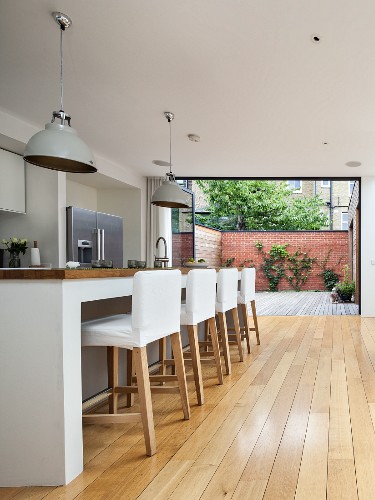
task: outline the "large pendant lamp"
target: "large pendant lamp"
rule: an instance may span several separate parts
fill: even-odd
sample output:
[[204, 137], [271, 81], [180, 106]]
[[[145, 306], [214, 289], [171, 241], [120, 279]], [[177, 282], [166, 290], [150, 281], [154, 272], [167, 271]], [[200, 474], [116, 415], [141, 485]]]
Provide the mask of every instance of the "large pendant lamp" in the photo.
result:
[[[151, 204], [161, 207], [176, 208], [189, 208], [189, 197], [180, 187], [175, 181], [175, 177], [171, 169], [172, 164], [171, 157], [171, 123], [174, 118], [174, 114], [171, 112], [165, 112], [164, 114], [170, 126], [170, 151], [169, 172], [166, 173], [166, 177], [161, 186], [159, 186], [153, 194]], [[164, 162], [154, 162], [158, 165], [164, 164]]]
[[[72, 21], [68, 16], [59, 12], [54, 12], [51, 14], [60, 28], [60, 110], [52, 112], [52, 122], [45, 125], [45, 130], [39, 132], [32, 136], [25, 149], [24, 158], [27, 162], [38, 166], [54, 170], [77, 173], [89, 173], [96, 172], [94, 157], [86, 144], [79, 138], [75, 129], [70, 126], [71, 117], [64, 112], [63, 99], [63, 32], [72, 25]], [[54, 122], [56, 119], [61, 123]]]

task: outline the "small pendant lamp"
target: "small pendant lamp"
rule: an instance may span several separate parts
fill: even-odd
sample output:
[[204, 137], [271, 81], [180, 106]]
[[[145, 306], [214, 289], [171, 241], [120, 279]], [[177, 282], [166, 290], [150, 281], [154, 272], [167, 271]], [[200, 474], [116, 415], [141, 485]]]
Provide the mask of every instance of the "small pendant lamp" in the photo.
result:
[[[156, 206], [172, 208], [189, 208], [189, 197], [180, 187], [175, 181], [175, 177], [171, 169], [172, 164], [171, 159], [171, 123], [174, 118], [174, 114], [171, 112], [164, 112], [165, 117], [166, 117], [170, 127], [170, 151], [169, 172], [165, 173], [167, 178], [163, 181], [162, 185], [157, 188], [153, 194], [151, 203]], [[162, 164], [162, 162], [156, 162], [156, 164]]]
[[[65, 29], [71, 27], [72, 21], [66, 14], [58, 12], [54, 12], [51, 14], [60, 28], [60, 110], [52, 112], [52, 122], [45, 125], [45, 130], [38, 132], [30, 138], [24, 153], [24, 159], [29, 163], [42, 167], [54, 170], [76, 173], [89, 173], [96, 172], [94, 157], [86, 144], [79, 138], [75, 129], [70, 126], [71, 117], [63, 111], [63, 51], [62, 36]], [[60, 123], [56, 123], [55, 119], [60, 120]]]

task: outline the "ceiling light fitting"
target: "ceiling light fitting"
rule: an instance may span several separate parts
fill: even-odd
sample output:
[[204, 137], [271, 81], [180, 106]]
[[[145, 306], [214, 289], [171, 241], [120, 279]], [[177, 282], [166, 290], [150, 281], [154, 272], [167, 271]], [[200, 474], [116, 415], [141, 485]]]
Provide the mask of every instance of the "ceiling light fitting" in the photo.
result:
[[[180, 187], [175, 181], [175, 177], [171, 169], [172, 165], [171, 156], [172, 147], [171, 130], [171, 123], [174, 118], [174, 114], [171, 112], [163, 112], [169, 124], [170, 130], [170, 155], [169, 168], [169, 172], [166, 173], [166, 180], [157, 188], [153, 194], [151, 202], [152, 204], [160, 207], [177, 208], [189, 208], [189, 197]], [[164, 162], [157, 160], [152, 161], [159, 166], [166, 162]]]
[[358, 161], [350, 161], [346, 162], [346, 164], [348, 167], [358, 167], [362, 165], [362, 163]]
[[[94, 157], [86, 144], [79, 138], [75, 129], [70, 126], [71, 116], [64, 112], [63, 99], [63, 32], [72, 25], [72, 20], [65, 14], [58, 12], [53, 12], [52, 15], [60, 29], [60, 111], [53, 111], [51, 123], [45, 124], [45, 130], [39, 132], [31, 137], [25, 149], [24, 158], [27, 162], [38, 166], [54, 170], [76, 173], [89, 173], [96, 172]], [[60, 120], [60, 123], [56, 123], [55, 120]]]
[[193, 142], [200, 142], [200, 136], [193, 134], [189, 134], [188, 137], [189, 140]]

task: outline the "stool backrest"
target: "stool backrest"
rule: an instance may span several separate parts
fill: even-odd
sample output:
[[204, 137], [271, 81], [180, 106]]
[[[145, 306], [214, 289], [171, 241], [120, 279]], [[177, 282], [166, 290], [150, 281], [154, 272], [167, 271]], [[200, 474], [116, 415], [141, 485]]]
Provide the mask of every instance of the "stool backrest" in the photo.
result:
[[255, 268], [244, 268], [241, 272], [240, 300], [240, 303], [244, 304], [248, 304], [250, 301], [255, 300], [255, 286], [256, 272]]
[[217, 287], [216, 312], [224, 312], [232, 309], [237, 307], [238, 274], [238, 270], [235, 268], [231, 268], [229, 269], [220, 269], [218, 273], [217, 282]]
[[191, 325], [195, 325], [204, 320], [215, 317], [216, 285], [216, 270], [212, 269], [196, 269], [190, 271], [187, 276], [186, 287], [186, 316], [187, 324]]
[[161, 270], [159, 271], [140, 271], [135, 274], [133, 280], [132, 317], [132, 329], [139, 346], [143, 346], [154, 340], [162, 338], [170, 334], [180, 331], [181, 287], [181, 272], [178, 270]]

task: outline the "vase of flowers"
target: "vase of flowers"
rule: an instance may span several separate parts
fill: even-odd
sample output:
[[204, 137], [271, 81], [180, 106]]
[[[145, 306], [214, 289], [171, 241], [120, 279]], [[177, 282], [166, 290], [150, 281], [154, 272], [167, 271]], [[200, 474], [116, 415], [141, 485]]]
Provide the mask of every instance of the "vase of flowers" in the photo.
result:
[[16, 268], [20, 267], [21, 265], [20, 257], [20, 253], [25, 254], [27, 248], [27, 239], [13, 237], [8, 240], [4, 239], [3, 238], [2, 242], [6, 247], [6, 249], [9, 253], [9, 267]]

